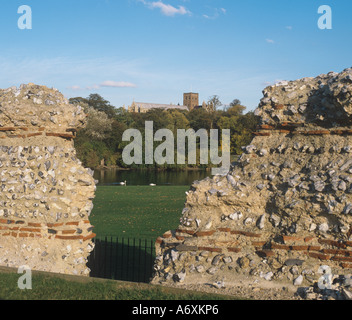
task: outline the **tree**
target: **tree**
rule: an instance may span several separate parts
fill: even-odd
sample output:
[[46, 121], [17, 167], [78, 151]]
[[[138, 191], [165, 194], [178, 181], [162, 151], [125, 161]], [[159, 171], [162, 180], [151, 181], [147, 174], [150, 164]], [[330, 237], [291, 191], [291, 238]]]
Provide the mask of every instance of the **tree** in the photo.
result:
[[234, 99], [230, 104], [231, 108], [232, 106], [241, 105], [241, 101], [238, 99]]
[[230, 106], [227, 111], [230, 116], [241, 115], [243, 115], [243, 113], [246, 109], [246, 107], [242, 105], [240, 100], [238, 99], [234, 99], [230, 104]]
[[86, 98], [78, 97], [73, 97], [75, 98], [70, 98], [69, 101], [70, 104], [84, 104], [88, 105], [88, 100]]
[[98, 140], [103, 140], [107, 137], [108, 133], [112, 130], [112, 126], [113, 120], [108, 118], [107, 114], [104, 112], [99, 111], [91, 107], [89, 107], [87, 111], [87, 116], [88, 120], [86, 128], [83, 129], [84, 133], [89, 137]]
[[218, 109], [216, 108], [222, 105], [222, 104], [219, 98], [220, 97], [216, 95], [212, 95], [214, 96], [209, 97], [207, 105], [207, 111], [210, 112], [214, 112]]
[[188, 129], [189, 127], [189, 121], [184, 113], [177, 110], [170, 110], [171, 119], [170, 128], [173, 132], [176, 137], [177, 131], [179, 129]]
[[241, 147], [247, 145], [251, 142], [252, 138], [252, 132], [254, 132], [256, 127], [258, 124], [258, 118], [254, 116], [254, 112], [250, 112], [244, 115], [238, 112], [238, 110], [230, 110], [238, 106], [233, 106], [225, 113], [218, 119], [217, 124], [218, 128], [223, 129], [231, 129], [231, 153], [238, 155], [242, 153]]
[[115, 107], [111, 105], [109, 101], [106, 100], [98, 94], [90, 94], [88, 98], [86, 100], [89, 106], [90, 106], [99, 111], [104, 112], [106, 113], [109, 118], [113, 118], [117, 115], [117, 111]]
[[90, 94], [88, 98], [77, 97], [71, 98], [69, 99], [69, 103], [74, 104], [78, 104], [85, 108], [88, 106], [93, 108], [98, 111], [104, 112], [110, 118], [115, 118], [118, 114], [118, 109], [111, 105], [109, 101], [105, 100], [103, 97], [98, 94]]
[[215, 112], [219, 106], [223, 105], [222, 104], [220, 100], [218, 95], [214, 95], [210, 97], [209, 98], [207, 106], [207, 111], [210, 112]]
[[205, 129], [208, 131], [213, 128], [213, 117], [211, 112], [210, 114], [207, 110], [201, 109], [194, 109], [188, 113], [187, 117], [189, 121], [190, 127], [196, 131], [200, 129]]

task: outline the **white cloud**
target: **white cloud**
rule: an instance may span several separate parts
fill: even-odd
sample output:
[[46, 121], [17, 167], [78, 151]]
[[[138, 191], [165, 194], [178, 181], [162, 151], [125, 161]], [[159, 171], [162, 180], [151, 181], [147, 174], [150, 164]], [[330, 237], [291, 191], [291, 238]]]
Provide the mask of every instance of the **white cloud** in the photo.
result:
[[94, 85], [88, 86], [85, 88], [88, 90], [96, 90], [100, 89], [100, 86], [95, 84]]
[[289, 30], [292, 30], [294, 28], [291, 26], [286, 26], [285, 28]]
[[81, 88], [81, 87], [77, 85], [73, 85], [66, 88], [68, 88], [68, 89], [76, 91], [76, 90], [80, 90]]
[[220, 15], [225, 15], [227, 12], [228, 11], [224, 8], [215, 8], [213, 9], [214, 11], [213, 15], [209, 16], [211, 15], [203, 14], [202, 16], [207, 19], [214, 20], [218, 18], [219, 18]]
[[[102, 88], [102, 87], [119, 88], [134, 88], [137, 86], [131, 82], [119, 81], [120, 82], [108, 80], [98, 84], [94, 84], [86, 87], [87, 90], [98, 90]], [[71, 89], [78, 90], [81, 88], [78, 86], [73, 86], [69, 88]]]
[[152, 9], [156, 9], [154, 8], [160, 9], [161, 13], [166, 16], [170, 16], [181, 15], [191, 14], [191, 12], [183, 6], [180, 6], [176, 7], [169, 4], [165, 4], [162, 0], [150, 2], [143, 0], [138, 0], [148, 7]]
[[272, 44], [276, 43], [275, 42], [274, 40], [270, 39], [266, 39], [266, 42]]
[[129, 82], [119, 81], [121, 82], [111, 81], [105, 81], [99, 85], [102, 87], [107, 87], [122, 88], [127, 88], [125, 87], [134, 88], [137, 86], [134, 84]]

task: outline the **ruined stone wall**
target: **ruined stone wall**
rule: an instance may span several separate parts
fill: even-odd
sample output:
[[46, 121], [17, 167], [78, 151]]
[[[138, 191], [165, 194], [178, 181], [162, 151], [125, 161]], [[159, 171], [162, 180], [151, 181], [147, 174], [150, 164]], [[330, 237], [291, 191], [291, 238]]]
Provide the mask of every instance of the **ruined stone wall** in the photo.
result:
[[352, 69], [347, 69], [340, 73], [331, 73], [317, 77], [284, 82], [266, 88], [263, 92], [264, 96], [255, 112], [261, 122], [251, 144], [243, 148], [243, 154], [227, 175], [194, 182], [187, 194], [186, 202], [179, 225], [176, 229], [167, 232], [157, 240], [154, 283], [212, 283], [220, 281], [237, 286], [239, 277], [297, 285], [306, 285], [318, 280], [322, 276], [318, 272], [321, 265], [329, 266], [334, 274], [352, 273], [352, 126]]
[[35, 270], [81, 275], [89, 275], [89, 270], [86, 265], [88, 255], [93, 249], [92, 239], [94, 235], [89, 219], [95, 190], [95, 184], [91, 170], [83, 168], [75, 152], [73, 140], [77, 130], [85, 125], [85, 114], [79, 106], [70, 105], [63, 95], [55, 89], [49, 89], [43, 86], [29, 84], [0, 91], [0, 266], [17, 267], [26, 265]]

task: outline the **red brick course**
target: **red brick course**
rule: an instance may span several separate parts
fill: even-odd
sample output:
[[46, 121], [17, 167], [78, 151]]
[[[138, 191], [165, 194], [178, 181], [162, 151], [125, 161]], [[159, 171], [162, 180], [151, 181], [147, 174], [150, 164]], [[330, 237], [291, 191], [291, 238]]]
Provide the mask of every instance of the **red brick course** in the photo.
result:
[[217, 231], [215, 230], [210, 230], [208, 231], [200, 231], [195, 233], [194, 236], [197, 237], [202, 237], [211, 236]]
[[242, 235], [246, 237], [255, 238], [260, 238], [261, 236], [261, 234], [260, 234], [249, 232], [243, 231], [233, 230], [232, 229], [231, 234], [240, 235]]
[[200, 251], [206, 251], [213, 252], [222, 253], [222, 248], [218, 248], [206, 247], [199, 246], [198, 249]]

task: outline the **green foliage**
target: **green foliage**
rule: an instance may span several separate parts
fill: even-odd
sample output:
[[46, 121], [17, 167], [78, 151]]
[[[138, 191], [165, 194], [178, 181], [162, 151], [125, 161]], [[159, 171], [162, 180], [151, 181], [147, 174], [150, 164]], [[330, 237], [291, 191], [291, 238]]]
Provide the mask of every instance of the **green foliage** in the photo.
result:
[[[209, 133], [211, 129], [231, 129], [231, 154], [236, 155], [241, 154], [241, 147], [249, 144], [258, 121], [252, 112], [244, 114], [245, 108], [238, 99], [234, 99], [227, 110], [215, 110], [221, 103], [218, 96], [212, 96], [207, 105], [213, 106], [210, 111], [208, 107], [195, 109], [189, 112], [177, 110], [152, 110], [146, 113], [131, 113], [123, 108], [116, 108], [98, 94], [92, 94], [87, 98], [78, 97], [70, 99], [70, 103], [76, 104], [80, 104], [88, 115], [88, 123], [86, 128], [78, 132], [75, 143], [78, 157], [86, 167], [96, 168], [102, 165], [109, 166], [126, 167], [122, 160], [122, 152], [124, 148], [130, 142], [122, 142], [122, 134], [128, 129], [132, 128], [140, 131], [144, 138], [145, 126], [145, 121], [153, 121], [154, 132], [160, 129], [168, 129], [172, 131], [176, 140], [178, 129], [192, 129], [197, 132], [200, 129], [206, 129]], [[142, 167], [164, 169], [183, 169], [188, 165], [173, 165], [169, 164], [161, 165], [155, 163], [152, 165], [132, 165], [131, 168], [136, 167], [140, 168]], [[154, 142], [154, 150], [162, 142]], [[175, 139], [175, 155], [177, 146]]]
[[109, 118], [114, 118], [116, 115], [116, 108], [110, 104], [110, 102], [101, 97], [99, 94], [91, 94], [87, 99], [87, 101], [88, 105], [99, 111], [106, 113]]

